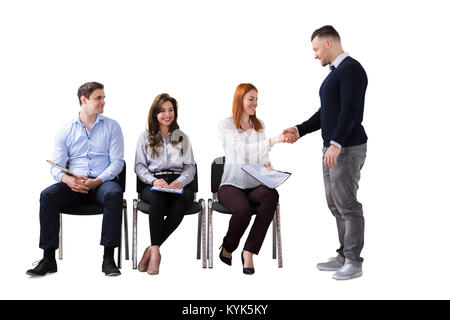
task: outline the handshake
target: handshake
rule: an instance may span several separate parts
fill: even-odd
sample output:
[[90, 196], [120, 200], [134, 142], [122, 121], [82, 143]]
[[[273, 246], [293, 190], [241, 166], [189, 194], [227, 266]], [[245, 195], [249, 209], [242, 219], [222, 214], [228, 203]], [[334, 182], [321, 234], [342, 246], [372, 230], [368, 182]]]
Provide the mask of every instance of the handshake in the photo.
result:
[[291, 128], [284, 129], [282, 133], [280, 135], [270, 138], [270, 145], [273, 146], [278, 143], [289, 143], [291, 144], [295, 142], [300, 138], [297, 129], [294, 127], [289, 127]]

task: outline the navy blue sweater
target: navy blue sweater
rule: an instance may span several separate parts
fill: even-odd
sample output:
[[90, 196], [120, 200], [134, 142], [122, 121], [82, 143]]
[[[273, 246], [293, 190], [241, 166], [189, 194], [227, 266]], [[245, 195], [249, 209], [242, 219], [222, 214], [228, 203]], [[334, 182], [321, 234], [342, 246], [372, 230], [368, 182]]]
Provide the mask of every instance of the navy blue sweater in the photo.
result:
[[322, 84], [319, 91], [321, 102], [321, 106], [317, 112], [308, 120], [296, 126], [299, 132], [300, 137], [317, 130], [322, 129], [322, 136], [325, 148], [329, 146], [331, 140], [339, 143], [342, 147], [346, 147], [360, 145], [367, 142], [367, 136], [362, 125], [363, 117], [365, 94], [368, 82], [366, 72], [358, 61], [350, 57], [346, 57], [333, 71], [331, 71]]

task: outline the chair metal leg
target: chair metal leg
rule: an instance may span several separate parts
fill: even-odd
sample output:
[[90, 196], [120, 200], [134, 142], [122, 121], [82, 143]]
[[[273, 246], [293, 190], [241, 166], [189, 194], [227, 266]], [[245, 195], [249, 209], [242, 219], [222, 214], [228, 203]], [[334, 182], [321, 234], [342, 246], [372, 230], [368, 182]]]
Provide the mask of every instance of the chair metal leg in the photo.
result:
[[276, 227], [277, 221], [276, 223], [277, 219], [276, 211], [275, 210], [274, 216], [272, 222], [273, 235], [273, 239], [272, 243], [273, 243], [272, 247], [273, 251], [272, 258], [275, 259], [276, 259], [277, 249], [276, 251], [277, 236]]
[[[198, 213], [198, 217], [197, 234], [197, 248], [196, 257], [198, 261], [201, 257], [200, 251], [201, 249], [201, 231], [202, 215], [203, 207]], [[199, 201], [202, 206], [202, 200], [201, 198]]]
[[281, 268], [283, 267], [282, 250], [281, 234], [280, 215], [280, 206], [278, 203], [277, 207], [276, 212], [277, 238], [278, 250], [278, 267]]
[[133, 247], [132, 249], [133, 269], [137, 269], [137, 201], [135, 198], [133, 201]]
[[202, 236], [201, 234], [202, 242], [202, 266], [204, 269], [207, 268], [207, 261], [206, 234], [206, 214], [205, 210], [206, 208], [205, 201], [201, 198], [200, 203], [202, 208], [201, 213], [201, 220]]
[[[118, 268], [121, 269], [122, 267], [122, 243], [123, 245], [122, 237], [122, 233], [121, 231], [120, 237], [120, 241], [117, 253]], [[124, 214], [125, 207], [126, 205], [126, 200], [124, 200], [122, 210]], [[124, 222], [123, 219], [124, 219], [124, 215], [122, 217], [122, 223]]]
[[59, 246], [58, 250], [59, 256], [59, 260], [62, 260], [63, 258], [63, 240], [62, 235], [63, 231], [62, 226], [62, 215], [60, 212], [59, 219], [60, 224], [59, 235]]
[[121, 255], [122, 251], [121, 252], [122, 244], [122, 240], [121, 240], [118, 248], [117, 257], [118, 264], [117, 266], [120, 270], [122, 267], [122, 253]]
[[125, 253], [125, 260], [129, 260], [129, 246], [128, 227], [127, 208], [127, 202], [125, 198], [123, 201], [123, 217], [124, 227]]
[[209, 268], [213, 268], [213, 236], [212, 217], [212, 200], [208, 198], [208, 266]]

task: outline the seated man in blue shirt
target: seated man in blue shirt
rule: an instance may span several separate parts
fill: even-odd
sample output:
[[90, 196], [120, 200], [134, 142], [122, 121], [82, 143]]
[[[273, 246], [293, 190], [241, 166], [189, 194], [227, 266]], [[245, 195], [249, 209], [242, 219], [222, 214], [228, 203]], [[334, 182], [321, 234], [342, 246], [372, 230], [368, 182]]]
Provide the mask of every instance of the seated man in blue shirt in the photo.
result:
[[91, 201], [103, 206], [103, 218], [101, 238], [101, 243], [104, 247], [102, 270], [107, 276], [120, 275], [120, 271], [117, 267], [113, 258], [114, 248], [120, 246], [123, 198], [123, 194], [117, 178], [123, 167], [124, 141], [121, 129], [117, 122], [102, 115], [105, 103], [104, 85], [96, 82], [89, 82], [81, 86], [78, 91], [78, 96], [81, 108], [79, 115], [63, 127], [57, 134], [53, 156], [53, 161], [64, 167], [69, 163], [69, 170], [82, 178], [77, 178], [67, 174], [55, 167], [51, 167], [51, 174], [57, 183], [42, 191], [40, 198], [40, 248], [44, 250], [44, 257], [35, 268], [27, 271], [27, 275], [40, 276], [57, 271], [57, 266], [55, 258], [55, 251], [59, 246], [59, 215], [62, 208], [88, 201]]

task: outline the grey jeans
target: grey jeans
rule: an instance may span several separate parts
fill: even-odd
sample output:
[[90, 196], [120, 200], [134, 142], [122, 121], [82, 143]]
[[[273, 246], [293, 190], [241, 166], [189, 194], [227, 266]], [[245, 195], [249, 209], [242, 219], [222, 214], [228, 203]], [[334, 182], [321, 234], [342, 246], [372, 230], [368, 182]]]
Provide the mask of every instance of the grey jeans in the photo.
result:
[[[337, 160], [337, 165], [333, 168], [326, 168], [322, 161], [326, 198], [328, 206], [336, 220], [340, 247], [337, 251], [339, 254], [347, 259], [355, 261], [364, 261], [360, 256], [364, 243], [364, 219], [362, 205], [357, 200], [357, 192], [359, 185], [360, 173], [365, 161], [367, 148], [367, 144], [342, 148]], [[325, 154], [327, 148], [323, 148], [323, 154]]]

